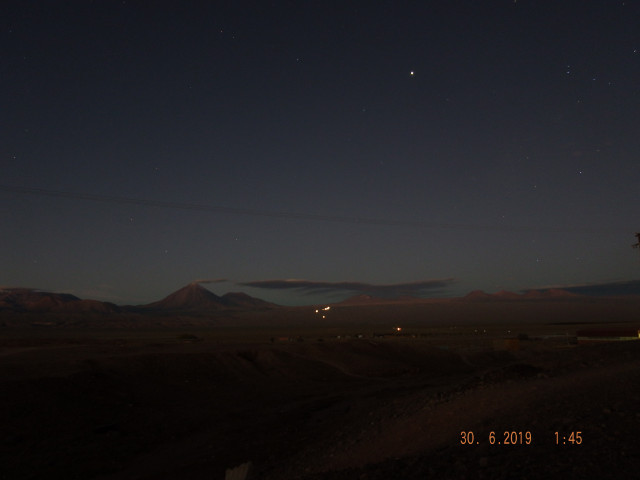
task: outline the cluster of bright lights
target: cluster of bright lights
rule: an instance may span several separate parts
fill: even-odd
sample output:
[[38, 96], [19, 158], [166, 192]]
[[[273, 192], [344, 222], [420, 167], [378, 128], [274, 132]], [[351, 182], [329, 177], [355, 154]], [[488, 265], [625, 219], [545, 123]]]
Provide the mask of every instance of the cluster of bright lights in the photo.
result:
[[[317, 309], [316, 308], [315, 313], [318, 314], [322, 311], [327, 311], [331, 309], [331, 307], [329, 306], [327, 306], [321, 309]], [[323, 314], [322, 317], [324, 320], [326, 317], [326, 315]]]

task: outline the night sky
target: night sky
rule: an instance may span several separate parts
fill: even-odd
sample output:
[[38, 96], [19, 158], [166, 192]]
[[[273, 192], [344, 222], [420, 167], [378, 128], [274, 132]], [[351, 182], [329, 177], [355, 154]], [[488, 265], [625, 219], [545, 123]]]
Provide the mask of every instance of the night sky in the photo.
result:
[[124, 304], [153, 302], [194, 280], [213, 280], [207, 287], [218, 294], [236, 290], [282, 304], [308, 304], [361, 294], [452, 297], [480, 288], [488, 292], [630, 281], [640, 278], [640, 253], [631, 247], [640, 228], [640, 1], [623, 1], [323, 1], [298, 2], [106, 2], [2, 1], [0, 139], [0, 285], [31, 287]]

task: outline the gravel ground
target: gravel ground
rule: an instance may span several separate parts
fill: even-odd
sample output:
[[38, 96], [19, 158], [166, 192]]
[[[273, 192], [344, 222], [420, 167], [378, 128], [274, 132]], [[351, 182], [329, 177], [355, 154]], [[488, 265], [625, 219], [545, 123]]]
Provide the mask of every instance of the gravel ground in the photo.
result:
[[[253, 478], [268, 480], [418, 479], [441, 478], [517, 479], [560, 478], [639, 478], [640, 384], [640, 341], [578, 347], [553, 340], [523, 342], [515, 353], [485, 349], [441, 349], [429, 341], [362, 340], [265, 344], [217, 343], [209, 341], [143, 341], [111, 338], [86, 341], [31, 342], [13, 340], [0, 346], [0, 464], [7, 479], [223, 479], [227, 468], [253, 461]], [[461, 432], [473, 432], [474, 444], [461, 445]], [[505, 432], [514, 432], [515, 444], [504, 445]], [[571, 432], [580, 432], [581, 443], [566, 441]], [[488, 441], [491, 431], [496, 433], [494, 445]]]

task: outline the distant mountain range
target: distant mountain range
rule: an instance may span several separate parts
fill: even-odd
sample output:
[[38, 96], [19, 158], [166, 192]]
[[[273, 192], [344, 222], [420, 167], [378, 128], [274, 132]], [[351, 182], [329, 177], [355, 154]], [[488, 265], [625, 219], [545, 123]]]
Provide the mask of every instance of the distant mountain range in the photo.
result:
[[377, 297], [364, 294], [354, 296], [340, 302], [334, 303], [331, 305], [342, 306], [396, 304], [409, 304], [441, 302], [467, 302], [486, 301], [553, 300], [567, 300], [588, 298], [586, 296], [559, 289], [547, 289], [545, 290], [531, 290], [521, 294], [507, 291], [500, 291], [496, 293], [490, 294], [480, 290], [473, 291], [463, 297], [443, 298], [423, 298], [407, 296], [392, 298]]
[[0, 311], [25, 312], [80, 313], [119, 313], [122, 308], [112, 303], [93, 300], [84, 300], [70, 294], [60, 294], [24, 288], [0, 288]]
[[[219, 312], [234, 311], [253, 311], [284, 307], [256, 298], [241, 292], [233, 292], [218, 296], [197, 282], [193, 282], [158, 301], [143, 305], [119, 306], [109, 302], [102, 302], [97, 300], [81, 299], [73, 295], [41, 291], [37, 289], [0, 287], [0, 312], [15, 312], [81, 314], [125, 314], [196, 315]], [[502, 291], [490, 294], [480, 290], [473, 291], [463, 297], [451, 298], [432, 298], [428, 299], [406, 296], [395, 298], [383, 298], [367, 295], [358, 295], [332, 305], [345, 306], [390, 305], [417, 304], [439, 302], [487, 302], [540, 301], [566, 301], [593, 298], [561, 289], [553, 289], [532, 290], [521, 293]]]
[[406, 304], [421, 303], [439, 301], [443, 301], [443, 299], [426, 299], [407, 295], [393, 298], [379, 297], [364, 294], [360, 294], [331, 304], [335, 306], [354, 306], [392, 304]]
[[194, 282], [178, 290], [159, 301], [137, 307], [136, 308], [140, 310], [155, 311], [178, 312], [198, 312], [217, 311], [229, 309], [245, 309], [250, 310], [276, 307], [277, 305], [248, 295], [241, 292], [232, 292], [219, 296], [207, 289], [203, 287], [198, 283]]
[[62, 294], [24, 288], [0, 288], [0, 312], [67, 313], [67, 314], [80, 313], [110, 314], [117, 313], [146, 313], [191, 314], [230, 310], [254, 310], [278, 307], [277, 305], [250, 296], [244, 293], [228, 293], [220, 297], [197, 283], [191, 283], [159, 301], [144, 305], [130, 306], [118, 306], [112, 303], [93, 300], [84, 300], [70, 294]]

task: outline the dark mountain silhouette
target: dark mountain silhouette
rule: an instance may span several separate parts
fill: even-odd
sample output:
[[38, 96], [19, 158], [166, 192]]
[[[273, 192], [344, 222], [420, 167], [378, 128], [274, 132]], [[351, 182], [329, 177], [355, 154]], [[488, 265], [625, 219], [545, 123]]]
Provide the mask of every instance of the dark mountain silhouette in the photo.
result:
[[[118, 306], [112, 303], [94, 300], [82, 299], [70, 294], [46, 292], [37, 289], [0, 287], [0, 313], [8, 314], [17, 313], [80, 315], [125, 314], [136, 314], [184, 315], [191, 316], [217, 312], [266, 309], [279, 307], [278, 305], [262, 300], [241, 292], [232, 292], [219, 296], [205, 288], [199, 282], [193, 282], [160, 300], [146, 305], [130, 306]], [[422, 299], [414, 297], [382, 298], [363, 294], [354, 296], [343, 301], [331, 304], [338, 306], [370, 306], [392, 304], [413, 304], [456, 301], [471, 302], [554, 301], [567, 301], [584, 299], [589, 297], [561, 289], [528, 290], [521, 294], [503, 291], [492, 294], [479, 290], [473, 291], [463, 297], [454, 299]]]
[[494, 298], [508, 300], [520, 299], [522, 297], [518, 294], [513, 292], [502, 290], [492, 295]]
[[174, 310], [191, 311], [200, 310], [204, 311], [219, 310], [225, 307], [222, 298], [197, 283], [190, 283], [190, 284], [172, 293], [161, 300], [140, 307], [155, 310]]
[[378, 297], [365, 294], [360, 294], [348, 298], [342, 301], [333, 303], [330, 305], [341, 306], [361, 306], [383, 304], [405, 304], [426, 303], [435, 301], [440, 299], [435, 299], [431, 298], [427, 299], [407, 295], [396, 297], [386, 298], [388, 297]]
[[474, 301], [491, 300], [493, 297], [489, 294], [481, 290], [475, 290], [462, 297], [461, 300], [468, 301]]
[[176, 312], [204, 312], [217, 311], [232, 308], [242, 308], [249, 309], [270, 307], [276, 305], [271, 303], [255, 298], [243, 293], [228, 293], [220, 297], [202, 286], [198, 282], [193, 282], [171, 294], [159, 301], [138, 307], [138, 308], [145, 310]]
[[6, 288], [0, 287], [0, 312], [5, 313], [82, 314], [113, 314], [117, 313], [132, 314], [158, 313], [163, 314], [196, 314], [233, 309], [238, 310], [251, 310], [278, 307], [276, 305], [240, 292], [228, 293], [220, 297], [202, 286], [196, 281], [171, 294], [159, 301], [145, 305], [133, 306], [118, 306], [112, 303], [95, 300], [82, 299], [70, 294], [48, 292], [29, 288]]
[[562, 289], [552, 288], [553, 289], [541, 290], [530, 290], [524, 293], [522, 297], [526, 298], [535, 299], [563, 299], [582, 298], [583, 296], [579, 294], [570, 292]]
[[121, 310], [116, 305], [108, 302], [102, 302], [95, 300], [84, 300], [70, 294], [55, 293], [26, 288], [4, 288], [0, 290], [0, 311], [21, 312], [84, 313], [115, 313]]

